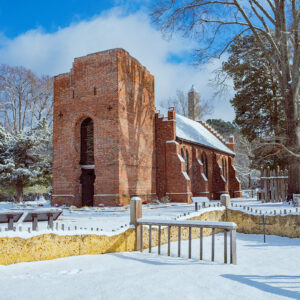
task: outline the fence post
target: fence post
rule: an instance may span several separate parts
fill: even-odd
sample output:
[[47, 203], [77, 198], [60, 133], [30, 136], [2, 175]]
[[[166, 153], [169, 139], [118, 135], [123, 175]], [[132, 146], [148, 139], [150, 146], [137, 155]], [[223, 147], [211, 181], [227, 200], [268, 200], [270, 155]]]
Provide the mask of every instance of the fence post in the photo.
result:
[[143, 225], [138, 225], [137, 222], [138, 219], [142, 218], [142, 206], [141, 199], [138, 197], [132, 197], [130, 203], [130, 224], [135, 226], [136, 238], [135, 245], [135, 249], [136, 251], [141, 250], [141, 241], [142, 237], [141, 236], [141, 232], [140, 227]]
[[236, 229], [234, 229], [230, 231], [230, 262], [231, 264], [235, 264], [237, 263], [236, 256]]
[[230, 196], [227, 194], [221, 194], [220, 198], [221, 204], [227, 208], [229, 205], [230, 207], [231, 202], [230, 201]]

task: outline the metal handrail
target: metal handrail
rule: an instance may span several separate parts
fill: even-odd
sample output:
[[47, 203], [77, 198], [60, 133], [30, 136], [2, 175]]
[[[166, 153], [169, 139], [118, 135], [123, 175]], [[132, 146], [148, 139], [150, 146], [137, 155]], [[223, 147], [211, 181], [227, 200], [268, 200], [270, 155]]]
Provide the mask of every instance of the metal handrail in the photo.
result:
[[152, 231], [152, 226], [158, 226], [158, 253], [160, 256], [161, 250], [161, 227], [168, 227], [168, 256], [170, 256], [170, 232], [172, 226], [178, 227], [178, 258], [181, 254], [181, 227], [189, 227], [189, 236], [188, 257], [191, 258], [192, 232], [192, 228], [200, 228], [200, 260], [204, 259], [203, 258], [203, 228], [212, 228], [212, 245], [211, 260], [214, 261], [215, 253], [215, 229], [220, 229], [224, 230], [224, 263], [227, 263], [227, 232], [230, 232], [230, 264], [236, 264], [236, 233], [237, 225], [232, 222], [215, 222], [207, 221], [185, 220], [164, 220], [144, 219], [140, 218], [136, 220], [136, 224], [139, 225], [140, 229], [139, 241], [140, 243], [140, 251], [143, 252], [143, 225], [149, 225], [149, 253], [151, 253]]

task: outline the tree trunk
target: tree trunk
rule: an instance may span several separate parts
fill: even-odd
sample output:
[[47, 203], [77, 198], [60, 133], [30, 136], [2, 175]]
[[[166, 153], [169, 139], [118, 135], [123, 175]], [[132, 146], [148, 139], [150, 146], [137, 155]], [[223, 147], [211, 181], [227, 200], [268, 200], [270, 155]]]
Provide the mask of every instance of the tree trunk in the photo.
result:
[[[287, 114], [287, 146], [295, 153], [300, 154], [300, 123], [298, 120], [298, 113], [297, 109], [298, 95], [293, 95], [293, 93], [289, 93], [288, 97], [289, 97], [288, 101]], [[300, 194], [300, 159], [295, 156], [290, 155], [288, 162], [288, 197], [290, 200], [293, 194]]]
[[23, 202], [23, 185], [22, 183], [18, 183], [16, 186], [16, 201], [19, 202]]

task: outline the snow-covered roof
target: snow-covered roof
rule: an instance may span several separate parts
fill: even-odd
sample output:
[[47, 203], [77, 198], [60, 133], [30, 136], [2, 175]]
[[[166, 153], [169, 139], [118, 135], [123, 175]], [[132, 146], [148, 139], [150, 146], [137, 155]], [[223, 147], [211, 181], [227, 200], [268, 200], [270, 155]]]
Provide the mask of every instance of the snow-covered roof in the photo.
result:
[[213, 134], [200, 123], [187, 118], [181, 115], [176, 114], [176, 136], [181, 139], [188, 141], [194, 142], [210, 148], [218, 150], [229, 154], [234, 155], [235, 153], [231, 150]]

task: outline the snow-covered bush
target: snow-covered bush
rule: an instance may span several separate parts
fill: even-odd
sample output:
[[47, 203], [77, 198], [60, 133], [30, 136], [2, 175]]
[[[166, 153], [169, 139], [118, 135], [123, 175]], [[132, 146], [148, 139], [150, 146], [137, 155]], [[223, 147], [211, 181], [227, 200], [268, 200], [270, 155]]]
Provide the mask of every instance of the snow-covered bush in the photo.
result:
[[13, 136], [0, 125], [0, 181], [3, 186], [14, 186], [16, 189], [16, 201], [23, 201], [23, 191], [25, 186], [30, 186], [36, 184], [46, 184], [49, 182], [51, 174], [51, 134], [48, 128], [46, 121], [41, 121], [36, 128], [25, 133], [22, 132]]

